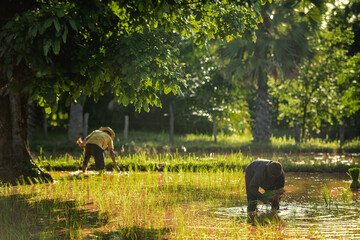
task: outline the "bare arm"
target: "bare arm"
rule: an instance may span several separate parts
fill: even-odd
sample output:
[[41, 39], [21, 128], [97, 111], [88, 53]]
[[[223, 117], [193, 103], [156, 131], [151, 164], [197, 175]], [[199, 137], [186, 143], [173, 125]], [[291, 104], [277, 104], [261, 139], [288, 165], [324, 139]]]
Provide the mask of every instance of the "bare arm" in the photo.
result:
[[262, 172], [256, 172], [249, 183], [249, 186], [247, 187], [247, 191], [260, 200], [265, 204], [269, 201], [268, 197], [263, 194], [259, 192], [259, 188], [260, 184], [263, 180], [264, 175], [260, 173]]
[[113, 149], [111, 148], [109, 148], [109, 153], [114, 165], [115, 169], [119, 172], [120, 172], [120, 170], [116, 163], [115, 159], [115, 155]]

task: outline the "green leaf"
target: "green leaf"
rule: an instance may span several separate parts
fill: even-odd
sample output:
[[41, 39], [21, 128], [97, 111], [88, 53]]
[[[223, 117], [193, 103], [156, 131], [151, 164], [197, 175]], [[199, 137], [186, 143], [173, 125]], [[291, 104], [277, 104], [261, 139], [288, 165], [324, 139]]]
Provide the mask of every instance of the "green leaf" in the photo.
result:
[[164, 89], [164, 93], [167, 94], [171, 92], [173, 90], [168, 86], [167, 85]]
[[71, 26], [73, 30], [78, 31], [78, 29], [76, 23], [73, 19], [71, 19], [69, 20], [70, 26]]
[[52, 110], [51, 111], [51, 107], [46, 107], [45, 110], [46, 115], [47, 114], [51, 114]]
[[150, 111], [149, 104], [146, 102], [144, 102], [143, 107], [145, 112], [149, 112]]
[[58, 39], [56, 39], [54, 43], [53, 41], [52, 47], [53, 45], [53, 51], [55, 55], [58, 55], [60, 51], [60, 40]]
[[65, 24], [64, 28], [64, 32], [62, 36], [63, 42], [66, 43], [68, 32], [68, 28]]
[[46, 19], [43, 25], [43, 26], [45, 29], [50, 27], [52, 25], [53, 21], [54, 18], [52, 17], [47, 19]]
[[34, 26], [31, 31], [31, 33], [32, 37], [36, 37], [37, 33], [37, 28], [38, 27]]
[[65, 14], [64, 9], [62, 8], [60, 8], [56, 10], [56, 15], [60, 18], [62, 18]]
[[62, 85], [63, 90], [68, 91], [70, 91], [70, 87], [64, 83]]
[[60, 32], [61, 28], [61, 27], [57, 18], [54, 18], [53, 22], [56, 30], [58, 32]]
[[125, 107], [126, 106], [129, 104], [129, 98], [128, 97], [124, 95], [123, 97], [122, 95], [122, 103]]
[[47, 56], [51, 45], [52, 43], [50, 39], [47, 39], [45, 42], [44, 46], [43, 47], [44, 55]]
[[158, 107], [162, 108], [162, 104], [161, 101], [157, 95], [155, 101], [155, 106]]

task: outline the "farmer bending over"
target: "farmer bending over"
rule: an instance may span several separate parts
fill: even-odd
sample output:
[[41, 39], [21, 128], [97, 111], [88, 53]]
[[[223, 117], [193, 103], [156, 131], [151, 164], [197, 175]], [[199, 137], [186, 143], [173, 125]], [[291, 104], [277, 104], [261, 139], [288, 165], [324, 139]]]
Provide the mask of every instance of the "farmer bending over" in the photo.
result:
[[115, 134], [113, 130], [109, 127], [102, 127], [98, 130], [95, 130], [86, 137], [83, 142], [80, 138], [76, 143], [81, 147], [85, 147], [85, 154], [82, 169], [83, 172], [85, 172], [87, 168], [87, 165], [91, 156], [93, 156], [95, 160], [95, 165], [97, 170], [103, 170], [105, 167], [104, 155], [104, 151], [108, 148], [110, 156], [114, 164], [115, 169], [120, 173], [120, 170], [116, 163], [115, 158], [114, 152], [113, 139], [115, 138]]
[[[279, 210], [279, 203], [281, 196], [284, 192], [283, 188], [285, 184], [285, 175], [282, 166], [279, 162], [275, 161], [266, 160], [258, 159], [249, 164], [245, 170], [245, 180], [247, 196], [248, 204], [248, 211], [249, 215], [253, 215], [257, 207], [257, 200], [261, 201], [265, 204], [270, 203], [272, 210]], [[259, 193], [259, 187], [265, 190], [264, 194]]]

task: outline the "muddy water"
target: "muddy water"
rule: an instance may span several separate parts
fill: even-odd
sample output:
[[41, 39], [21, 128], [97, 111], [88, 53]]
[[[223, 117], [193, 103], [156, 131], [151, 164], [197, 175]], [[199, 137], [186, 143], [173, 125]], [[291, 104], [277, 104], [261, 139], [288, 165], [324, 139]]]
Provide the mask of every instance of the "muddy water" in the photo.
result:
[[[280, 209], [278, 215], [287, 232], [298, 234], [304, 233], [304, 238], [311, 238], [315, 236], [327, 239], [360, 239], [360, 192], [354, 192], [349, 189], [350, 179], [345, 173], [286, 173], [286, 179], [285, 194], [281, 202]], [[227, 208], [219, 208], [214, 211], [221, 217], [246, 219], [246, 211], [246, 206], [235, 206]], [[265, 215], [271, 210], [269, 206], [260, 204], [258, 207], [259, 211], [258, 216]], [[311, 237], [309, 234], [309, 229], [311, 232]]]

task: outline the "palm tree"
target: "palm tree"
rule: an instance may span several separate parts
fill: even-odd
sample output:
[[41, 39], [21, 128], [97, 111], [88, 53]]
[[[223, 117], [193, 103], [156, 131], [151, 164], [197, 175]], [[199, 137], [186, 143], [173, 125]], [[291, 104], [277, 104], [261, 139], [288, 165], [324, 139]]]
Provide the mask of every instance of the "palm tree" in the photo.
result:
[[268, 77], [278, 78], [295, 76], [297, 74], [296, 67], [303, 58], [311, 56], [307, 41], [307, 36], [314, 33], [321, 21], [321, 14], [324, 9], [324, 1], [302, 1], [284, 0], [274, 2], [270, 4], [266, 4], [261, 7], [261, 13], [263, 20], [256, 33], [256, 41], [249, 39], [236, 39], [224, 45], [220, 52], [221, 56], [225, 59], [231, 59], [226, 69], [231, 73], [232, 79], [236, 84], [247, 82], [256, 84], [257, 94], [255, 117], [255, 123], [253, 131], [253, 135], [254, 141], [270, 141], [270, 108], [271, 104], [269, 100], [268, 85]]

